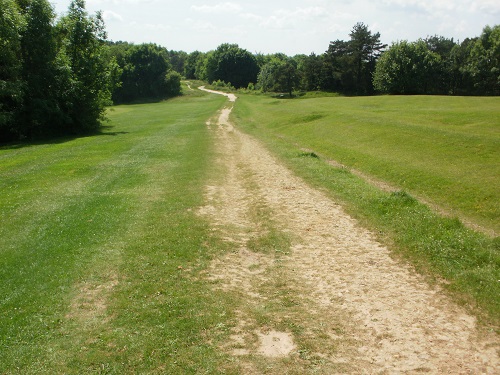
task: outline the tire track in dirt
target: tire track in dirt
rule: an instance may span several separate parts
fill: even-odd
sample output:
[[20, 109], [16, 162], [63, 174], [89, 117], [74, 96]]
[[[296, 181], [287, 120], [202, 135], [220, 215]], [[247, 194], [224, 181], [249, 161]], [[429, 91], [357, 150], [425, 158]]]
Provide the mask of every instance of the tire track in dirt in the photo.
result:
[[[278, 332], [257, 326], [247, 312], [240, 312], [241, 323], [234, 328], [232, 339], [238, 346], [227, 345], [226, 350], [240, 359], [239, 364], [249, 373], [258, 373], [257, 357], [266, 353], [262, 347], [264, 339], [258, 337], [270, 332], [276, 336], [275, 347], [282, 339], [289, 350], [281, 356], [296, 359], [293, 369], [313, 369], [318, 372], [370, 373], [495, 374], [500, 368], [498, 336], [479, 330], [474, 317], [452, 302], [437, 288], [432, 288], [408, 267], [392, 260], [388, 249], [377, 242], [372, 234], [361, 227], [336, 204], [320, 191], [313, 189], [278, 162], [259, 142], [234, 128], [229, 122], [230, 106], [222, 110], [217, 124], [206, 124], [212, 129], [218, 152], [217, 165], [225, 171], [225, 176], [206, 188], [207, 205], [200, 209], [200, 213], [209, 217], [217, 231], [236, 249], [225, 257], [214, 262], [210, 277], [219, 281], [223, 289], [240, 294], [247, 303], [257, 305], [270, 298], [258, 287], [277, 275], [266, 271], [275, 269], [275, 259], [267, 255], [250, 251], [247, 244], [253, 237], [263, 233], [259, 221], [249, 213], [254, 205], [262, 205], [268, 208], [272, 222], [292, 238], [290, 253], [281, 259], [279, 275], [293, 287], [294, 297], [304, 309], [302, 322], [310, 336], [320, 335], [314, 321], [323, 322], [327, 338], [313, 356], [322, 359], [309, 368], [300, 354], [302, 337], [284, 332], [290, 340], [277, 337]], [[293, 316], [293, 312], [285, 307], [275, 315]], [[327, 322], [336, 322], [337, 332]]]

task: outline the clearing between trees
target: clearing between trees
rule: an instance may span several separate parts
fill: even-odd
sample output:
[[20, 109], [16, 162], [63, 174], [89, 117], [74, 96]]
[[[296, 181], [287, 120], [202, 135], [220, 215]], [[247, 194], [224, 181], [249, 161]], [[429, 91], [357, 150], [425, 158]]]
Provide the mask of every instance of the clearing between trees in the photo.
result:
[[221, 349], [234, 356], [234, 362], [227, 365], [229, 369], [242, 369], [247, 373], [380, 373], [451, 373], [458, 374], [481, 373], [494, 374], [500, 367], [498, 335], [478, 327], [475, 318], [453, 302], [437, 287], [431, 287], [408, 266], [392, 259], [388, 249], [379, 243], [338, 205], [320, 191], [312, 188], [295, 176], [254, 139], [234, 128], [229, 119], [231, 103], [207, 124], [214, 138], [218, 152], [217, 167], [221, 173], [214, 176], [206, 189], [206, 205], [199, 209], [199, 214], [210, 219], [215, 232], [226, 240], [233, 250], [214, 261], [206, 275], [213, 283], [215, 288], [235, 296], [238, 305], [234, 306], [236, 319], [230, 338]]

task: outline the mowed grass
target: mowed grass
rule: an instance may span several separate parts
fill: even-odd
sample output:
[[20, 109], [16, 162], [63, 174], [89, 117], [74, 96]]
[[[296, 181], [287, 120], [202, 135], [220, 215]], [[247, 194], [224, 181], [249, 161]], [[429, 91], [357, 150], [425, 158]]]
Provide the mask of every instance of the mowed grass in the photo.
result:
[[250, 125], [311, 150], [325, 159], [331, 159], [387, 182], [441, 208], [449, 214], [481, 227], [487, 232], [499, 234], [500, 228], [500, 98], [417, 96], [401, 97], [391, 96], [351, 98], [347, 97], [294, 100], [280, 100], [259, 96], [245, 96], [238, 109], [241, 117], [248, 119]]
[[[500, 173], [500, 98], [406, 97], [378, 97], [358, 98], [336, 97], [307, 99], [281, 100], [265, 96], [241, 95], [233, 112], [239, 127], [259, 138], [296, 173], [327, 192], [372, 231], [397, 254], [414, 265], [417, 270], [428, 277], [429, 281], [441, 284], [459, 301], [474, 310], [487, 323], [497, 327], [500, 322], [500, 239], [491, 234], [499, 229]], [[368, 175], [396, 186], [396, 191], [386, 191], [351, 172], [348, 168], [354, 168]], [[461, 224], [464, 218], [482, 227], [487, 232], [473, 230]], [[440, 211], [418, 200], [416, 196], [441, 207]], [[330, 160], [339, 162], [348, 167], [335, 167]]]
[[109, 114], [111, 121], [103, 134], [36, 145], [11, 145], [0, 148], [0, 374], [79, 373], [215, 373], [225, 359], [216, 344], [226, 317], [224, 296], [213, 291], [199, 277], [218, 247], [209, 225], [196, 215], [196, 208], [203, 204], [203, 190], [212, 151], [205, 123], [224, 102], [225, 98], [186, 90], [187, 96], [161, 103], [115, 107]]

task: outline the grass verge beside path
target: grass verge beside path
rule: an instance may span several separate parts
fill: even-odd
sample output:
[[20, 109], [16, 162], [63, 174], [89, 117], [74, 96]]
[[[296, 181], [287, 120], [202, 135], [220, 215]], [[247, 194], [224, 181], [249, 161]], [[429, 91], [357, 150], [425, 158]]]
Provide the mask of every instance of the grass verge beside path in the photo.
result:
[[500, 223], [500, 98], [452, 97], [427, 96], [409, 97], [386, 96], [376, 97], [355, 97], [321, 98], [297, 100], [282, 100], [261, 96], [245, 95], [236, 112], [243, 118], [248, 118], [248, 125], [309, 149], [324, 158], [333, 160], [394, 185], [442, 208], [453, 216], [457, 216], [482, 227], [487, 231], [499, 233]]
[[225, 102], [225, 98], [187, 90], [187, 96], [156, 104], [122, 106], [114, 108], [110, 114], [111, 127], [101, 135], [38, 145], [0, 146], [0, 374], [76, 373], [198, 373], [202, 370], [214, 374], [225, 359], [207, 337], [216, 342], [226, 317], [224, 297], [199, 281], [198, 273], [204, 268], [218, 246], [206, 223], [196, 215], [195, 208], [203, 203], [203, 189], [211, 153], [211, 142], [204, 123]]
[[[443, 101], [426, 110], [421, 106], [432, 98], [407, 98], [389, 97], [367, 98], [326, 98], [302, 100], [278, 100], [261, 96], [241, 95], [233, 112], [238, 125], [261, 140], [294, 171], [308, 181], [327, 190], [336, 200], [340, 200], [349, 212], [374, 231], [393, 251], [413, 263], [418, 271], [439, 282], [458, 300], [472, 308], [485, 322], [498, 328], [500, 321], [500, 240], [466, 228], [458, 219], [442, 217], [403, 191], [413, 186], [418, 187], [417, 192], [441, 203], [448, 191], [451, 198], [446, 203], [451, 208], [459, 197], [458, 191], [463, 188], [471, 195], [457, 211], [463, 212], [465, 205], [469, 217], [475, 217], [473, 208], [477, 201], [490, 202], [490, 207], [482, 206], [480, 216], [491, 226], [498, 225], [498, 198], [498, 191], [491, 187], [498, 186], [498, 155], [499, 150], [498, 121], [491, 120], [499, 117], [498, 98], [489, 98], [476, 113], [465, 117], [463, 108], [476, 105], [477, 98], [434, 98]], [[401, 191], [391, 193], [382, 191], [344, 169], [332, 167], [324, 158], [331, 158], [392, 183], [400, 182]], [[473, 170], [468, 171], [481, 181], [469, 179], [461, 184], [462, 165], [470, 165]], [[481, 152], [472, 152], [461, 149], [464, 144], [481, 148]], [[441, 192], [440, 198], [432, 194], [437, 191]], [[434, 117], [441, 110], [439, 121]], [[449, 186], [455, 182], [459, 187], [454, 188]]]

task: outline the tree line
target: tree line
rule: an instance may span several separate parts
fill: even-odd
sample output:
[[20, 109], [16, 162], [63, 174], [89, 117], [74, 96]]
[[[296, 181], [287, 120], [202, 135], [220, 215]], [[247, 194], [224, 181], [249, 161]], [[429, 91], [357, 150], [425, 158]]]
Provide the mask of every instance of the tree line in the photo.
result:
[[481, 95], [500, 95], [500, 26], [485, 27], [480, 37], [466, 38], [462, 43], [440, 36], [434, 36], [412, 42], [404, 41], [394, 42], [390, 47], [380, 42], [380, 33], [372, 33], [364, 23], [357, 23], [353, 28], [347, 41], [341, 40], [332, 41], [324, 54], [297, 55], [292, 57], [280, 53], [268, 55], [252, 54], [236, 45], [223, 44], [214, 51], [204, 53], [196, 51], [184, 57], [183, 75], [187, 78], [215, 82], [222, 81], [237, 88], [248, 88], [261, 90], [265, 92], [282, 92], [291, 95], [293, 91], [310, 91], [319, 90], [336, 92], [348, 95], [371, 95], [379, 93], [402, 94]]
[[122, 43], [116, 44], [108, 42], [102, 14], [88, 15], [84, 0], [75, 0], [71, 2], [66, 14], [57, 19], [53, 8], [48, 0], [0, 0], [0, 142], [65, 135], [74, 135], [94, 132], [100, 129], [105, 118], [105, 112], [108, 105], [146, 99], [160, 99], [180, 94], [180, 75], [172, 69], [168, 52], [165, 48], [151, 44], [136, 46]]

